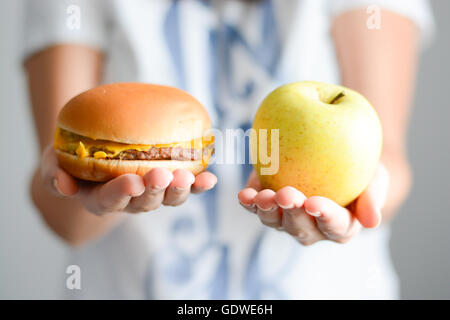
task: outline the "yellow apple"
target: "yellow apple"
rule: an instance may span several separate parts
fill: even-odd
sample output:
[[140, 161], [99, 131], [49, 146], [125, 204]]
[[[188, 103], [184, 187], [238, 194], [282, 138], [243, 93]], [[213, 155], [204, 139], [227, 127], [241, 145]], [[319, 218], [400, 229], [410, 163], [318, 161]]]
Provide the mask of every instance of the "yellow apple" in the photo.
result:
[[362, 95], [350, 89], [336, 85], [310, 81], [288, 84], [280, 87], [269, 94], [262, 103], [257, 112], [253, 124], [254, 131], [250, 138], [252, 161], [262, 186], [276, 191], [285, 186], [294, 186], [308, 197], [317, 195], [327, 197], [344, 206], [348, 205], [362, 193], [374, 175], [382, 148], [382, 131], [379, 119], [373, 107]]

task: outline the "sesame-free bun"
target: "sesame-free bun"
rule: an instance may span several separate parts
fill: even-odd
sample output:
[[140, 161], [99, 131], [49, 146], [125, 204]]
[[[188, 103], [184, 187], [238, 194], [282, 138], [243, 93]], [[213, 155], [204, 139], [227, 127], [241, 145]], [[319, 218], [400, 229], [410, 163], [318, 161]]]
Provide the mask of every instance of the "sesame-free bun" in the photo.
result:
[[58, 165], [73, 176], [80, 179], [89, 181], [102, 182], [110, 180], [123, 174], [136, 174], [143, 176], [152, 169], [158, 167], [162, 167], [172, 171], [179, 169], [186, 169], [196, 175], [205, 169], [201, 160], [191, 161], [165, 160], [117, 160], [97, 159], [90, 157], [80, 158], [76, 156], [60, 150], [55, 150], [58, 160]]
[[58, 127], [85, 137], [129, 144], [163, 144], [190, 140], [202, 137], [206, 130], [211, 127], [210, 119], [206, 110], [195, 98], [180, 89], [159, 85], [140, 83], [115, 83], [100, 86], [81, 93], [69, 101], [60, 112], [57, 122]]

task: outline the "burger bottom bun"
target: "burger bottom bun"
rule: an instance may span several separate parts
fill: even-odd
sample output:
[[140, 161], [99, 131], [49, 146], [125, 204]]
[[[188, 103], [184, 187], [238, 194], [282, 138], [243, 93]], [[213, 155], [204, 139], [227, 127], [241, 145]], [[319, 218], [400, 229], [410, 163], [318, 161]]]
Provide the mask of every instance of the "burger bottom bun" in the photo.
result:
[[124, 174], [136, 174], [142, 176], [154, 168], [161, 167], [173, 171], [177, 169], [186, 169], [196, 175], [205, 170], [201, 160], [193, 161], [163, 160], [115, 160], [97, 159], [90, 157], [80, 158], [76, 156], [60, 150], [55, 150], [58, 160], [59, 166], [74, 177], [84, 180], [99, 182], [107, 181]]

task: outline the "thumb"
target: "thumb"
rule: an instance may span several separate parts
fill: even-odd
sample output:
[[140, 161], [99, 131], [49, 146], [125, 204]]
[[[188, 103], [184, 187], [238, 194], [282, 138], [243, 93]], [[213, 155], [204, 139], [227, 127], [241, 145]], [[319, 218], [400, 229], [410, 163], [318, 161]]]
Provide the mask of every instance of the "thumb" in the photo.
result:
[[382, 219], [381, 210], [384, 206], [386, 200], [389, 187], [389, 174], [384, 165], [380, 164], [377, 169], [374, 178], [364, 192], [360, 196], [357, 201], [355, 215], [363, 227], [368, 228], [375, 228], [380, 224]]
[[63, 170], [58, 167], [58, 168], [55, 173], [53, 182], [54, 186], [59, 193], [65, 196], [73, 196], [77, 194], [78, 190], [78, 185], [75, 179]]
[[42, 179], [45, 187], [52, 193], [56, 195], [71, 196], [75, 195], [78, 191], [78, 186], [76, 180], [66, 172], [59, 167], [57, 158], [54, 150], [52, 146], [48, 146], [43, 153], [41, 161], [41, 166], [40, 170]]

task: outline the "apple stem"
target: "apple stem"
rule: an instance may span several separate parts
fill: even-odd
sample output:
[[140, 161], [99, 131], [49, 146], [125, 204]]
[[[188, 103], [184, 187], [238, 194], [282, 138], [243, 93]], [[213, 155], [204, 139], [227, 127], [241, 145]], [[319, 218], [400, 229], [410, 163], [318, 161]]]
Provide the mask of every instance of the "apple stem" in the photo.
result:
[[330, 104], [334, 104], [341, 98], [345, 96], [344, 92], [340, 92], [336, 97], [334, 97], [330, 103]]

